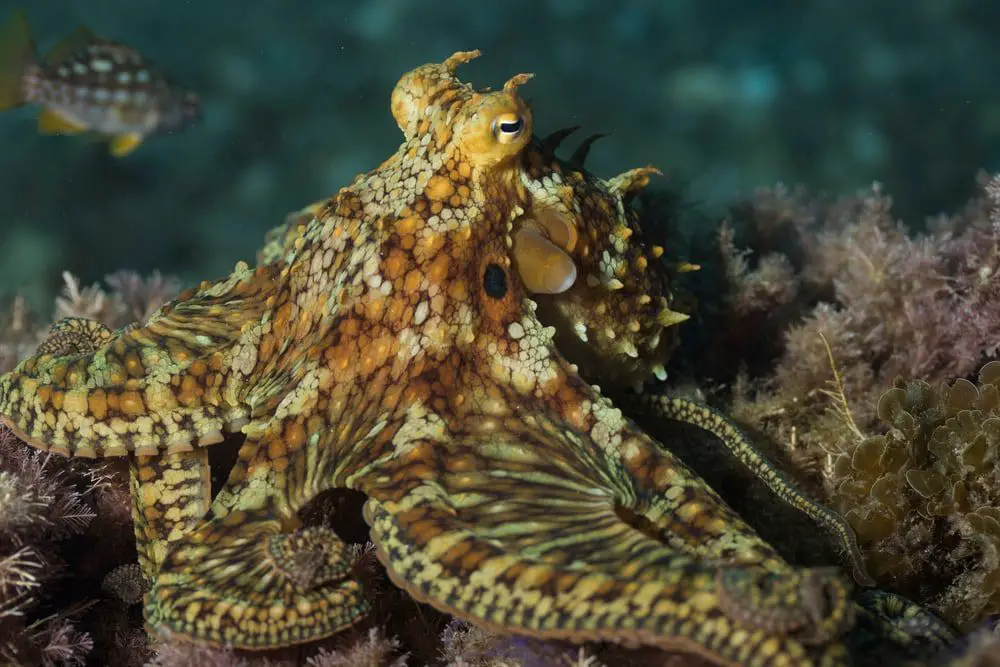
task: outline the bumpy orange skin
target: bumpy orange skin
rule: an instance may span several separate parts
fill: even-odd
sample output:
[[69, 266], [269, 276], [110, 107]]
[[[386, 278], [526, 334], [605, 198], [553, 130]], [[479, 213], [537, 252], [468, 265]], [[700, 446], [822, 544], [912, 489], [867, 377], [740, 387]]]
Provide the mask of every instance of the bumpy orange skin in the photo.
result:
[[[520, 229], [541, 220], [542, 231], [571, 257], [577, 268], [578, 277], [569, 289], [558, 294], [527, 293], [539, 304], [537, 315], [544, 324], [556, 327], [556, 346], [592, 380], [608, 386], [639, 386], [654, 377], [665, 379], [665, 364], [678, 341], [675, 326], [690, 316], [674, 310], [676, 300], [661, 259], [664, 248], [644, 243], [636, 212], [629, 205], [630, 198], [658, 171], [650, 167], [635, 168], [606, 181], [555, 155], [555, 149], [568, 132], [563, 131], [544, 140], [533, 139], [519, 155], [520, 180], [527, 194], [523, 213], [515, 218], [510, 235], [513, 240]], [[324, 199], [287, 216], [283, 224], [271, 230], [257, 258], [259, 264], [267, 264], [284, 256], [326, 204]]]
[[[388, 160], [274, 235], [257, 268], [239, 265], [231, 276], [188, 292], [153, 315], [143, 326], [110, 332], [75, 326], [0, 380], [0, 416], [29, 443], [71, 455], [133, 457], [140, 555], [153, 584], [144, 609], [150, 627], [204, 643], [262, 649], [309, 641], [348, 626], [366, 611], [365, 597], [352, 577], [343, 543], [329, 530], [299, 527], [296, 511], [327, 488], [348, 487], [368, 494], [365, 514], [380, 558], [394, 581], [419, 599], [477, 623], [534, 636], [647, 644], [696, 652], [730, 665], [835, 665], [846, 659], [839, 635], [853, 621], [847, 583], [835, 572], [791, 567], [670, 451], [636, 428], [558, 352], [557, 329], [543, 325], [511, 259], [517, 226], [539, 221], [580, 265], [580, 282], [547, 303], [561, 327], [581, 325], [582, 310], [620, 299], [626, 311], [609, 304], [601, 333], [586, 336], [596, 358], [654, 359], [664, 354], [657, 331], [671, 302], [666, 285], [649, 268], [657, 252], [629, 242], [637, 233], [621, 199], [647, 172], [632, 172], [607, 184], [560, 165], [531, 143], [531, 114], [516, 90], [528, 77], [517, 75], [497, 92], [479, 92], [455, 78], [455, 67], [477, 54], [458, 52], [443, 63], [421, 66], [400, 79], [390, 103], [405, 140]], [[246, 438], [229, 479], [205, 514], [205, 451], [226, 431], [240, 429]]]

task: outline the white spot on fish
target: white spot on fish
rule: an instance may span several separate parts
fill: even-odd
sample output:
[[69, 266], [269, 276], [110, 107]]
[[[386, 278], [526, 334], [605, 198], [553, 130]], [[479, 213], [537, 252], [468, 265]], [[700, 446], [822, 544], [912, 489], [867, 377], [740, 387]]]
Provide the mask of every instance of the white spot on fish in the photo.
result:
[[80, 75], [85, 75], [88, 71], [87, 65], [81, 62], [74, 62], [72, 67], [75, 74]]
[[76, 99], [85, 99], [89, 97], [90, 92], [88, 88], [81, 86], [77, 86], [74, 91]]
[[150, 78], [149, 72], [144, 69], [137, 71], [135, 76], [137, 83], [147, 83]]
[[57, 69], [57, 73], [60, 77], [65, 78], [70, 76], [71, 70], [65, 66], [61, 66]]
[[114, 101], [119, 103], [123, 103], [127, 102], [130, 98], [129, 91], [120, 89], [115, 91], [114, 96]]
[[95, 72], [102, 73], [110, 72], [113, 68], [113, 63], [106, 59], [102, 58], [95, 58], [90, 61], [90, 69]]
[[111, 96], [110, 91], [103, 89], [96, 89], [93, 94], [96, 102], [101, 103], [105, 103], [109, 101]]
[[117, 74], [117, 79], [120, 84], [124, 85], [128, 85], [131, 81], [131, 74], [127, 71], [122, 71]]

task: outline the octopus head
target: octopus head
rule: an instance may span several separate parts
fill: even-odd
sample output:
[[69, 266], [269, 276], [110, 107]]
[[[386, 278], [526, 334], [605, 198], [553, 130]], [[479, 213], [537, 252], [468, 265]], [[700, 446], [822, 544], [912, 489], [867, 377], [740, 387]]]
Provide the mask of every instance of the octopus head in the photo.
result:
[[442, 63], [432, 63], [416, 68], [402, 77], [393, 91], [390, 104], [394, 118], [408, 140], [418, 139], [422, 142], [433, 143], [435, 154], [452, 155], [452, 148], [470, 167], [490, 167], [502, 162], [508, 162], [525, 148], [531, 140], [532, 122], [529, 106], [517, 95], [517, 88], [531, 78], [531, 74], [517, 74], [508, 80], [501, 91], [477, 91], [470, 85], [459, 80], [455, 74], [458, 66], [479, 56], [479, 51], [457, 52]]
[[[391, 110], [407, 141], [409, 154], [425, 157], [433, 174], [425, 191], [433, 213], [436, 200], [464, 221], [451, 253], [477, 273], [462, 280], [478, 286], [481, 322], [498, 326], [485, 340], [520, 339], [536, 316], [546, 332], [554, 330], [554, 345], [593, 382], [634, 387], [653, 376], [664, 378], [664, 364], [677, 342], [674, 325], [688, 317], [673, 310], [674, 300], [665, 268], [658, 261], [663, 249], [645, 244], [630, 199], [656, 170], [650, 167], [637, 168], [607, 181], [594, 177], [576, 161], [556, 159], [551, 143], [532, 141], [532, 118], [527, 104], [517, 96], [517, 88], [531, 77], [526, 74], [515, 75], [498, 91], [478, 91], [455, 76], [456, 67], [479, 55], [477, 51], [456, 53], [443, 62], [423, 65], [403, 76], [392, 93]], [[520, 316], [521, 295], [530, 296], [538, 311]], [[524, 349], [530, 335], [511, 349]]]

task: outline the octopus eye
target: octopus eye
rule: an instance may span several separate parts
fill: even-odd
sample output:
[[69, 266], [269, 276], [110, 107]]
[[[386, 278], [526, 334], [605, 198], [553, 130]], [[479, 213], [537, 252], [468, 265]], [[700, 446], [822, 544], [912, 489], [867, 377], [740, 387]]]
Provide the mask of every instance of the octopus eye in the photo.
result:
[[498, 116], [492, 123], [492, 132], [499, 143], [510, 143], [519, 137], [523, 131], [525, 126], [524, 118], [517, 114], [509, 113]]
[[486, 267], [483, 279], [484, 290], [487, 295], [495, 299], [502, 299], [507, 293], [507, 281], [505, 272], [498, 264], [492, 263]]

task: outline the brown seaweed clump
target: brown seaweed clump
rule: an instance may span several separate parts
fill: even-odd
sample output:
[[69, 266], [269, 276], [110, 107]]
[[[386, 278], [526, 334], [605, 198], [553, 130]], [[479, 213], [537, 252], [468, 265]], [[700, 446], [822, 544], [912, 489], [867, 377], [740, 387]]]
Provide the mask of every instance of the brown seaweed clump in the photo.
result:
[[705, 268], [690, 278], [707, 284], [691, 288], [701, 297], [699, 313], [686, 329], [684, 343], [670, 370], [673, 376], [698, 387], [746, 426], [808, 493], [846, 513], [857, 531], [877, 584], [930, 606], [966, 630], [1000, 611], [1000, 482], [994, 442], [1000, 437], [1000, 408], [994, 407], [999, 366], [987, 363], [1000, 357], [1000, 175], [979, 174], [973, 198], [956, 213], [905, 223], [894, 216], [892, 198], [877, 184], [854, 195], [832, 200], [782, 186], [757, 191], [752, 198], [733, 207], [709, 247], [687, 253]]
[[[101, 593], [101, 581], [112, 567], [135, 560], [127, 476], [123, 461], [95, 464], [54, 456], [22, 444], [6, 428], [0, 427], [0, 665], [80, 665], [100, 654], [101, 664], [140, 665], [148, 655], [144, 633], [129, 617], [129, 610]], [[53, 319], [75, 316], [94, 317], [113, 329], [148, 315], [178, 291], [177, 283], [156, 274], [147, 280], [126, 271], [107, 277], [108, 292], [96, 286], [82, 288], [74, 277], [66, 272], [63, 293], [56, 301]], [[20, 298], [15, 298], [0, 316], [0, 373], [8, 370], [32, 351], [45, 334]]]
[[875, 576], [916, 597], [927, 599], [941, 614], [961, 627], [969, 627], [988, 615], [1000, 613], [1000, 401], [1000, 361], [988, 362], [979, 373], [979, 386], [962, 378], [936, 389], [922, 380], [903, 381], [899, 378], [877, 403], [877, 417], [889, 427], [888, 433], [864, 439], [850, 454], [841, 454], [833, 463], [833, 476], [839, 480], [830, 500], [851, 522], [866, 553], [869, 568]]

